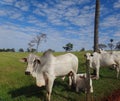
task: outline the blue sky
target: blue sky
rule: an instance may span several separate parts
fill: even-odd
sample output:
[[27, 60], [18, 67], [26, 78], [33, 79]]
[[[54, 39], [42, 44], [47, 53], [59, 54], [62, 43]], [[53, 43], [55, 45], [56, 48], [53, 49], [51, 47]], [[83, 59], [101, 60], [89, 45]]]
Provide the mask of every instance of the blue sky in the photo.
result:
[[[66, 44], [70, 42], [74, 45], [73, 50], [79, 50], [82, 48], [88, 49], [92, 49], [93, 45], [94, 27], [94, 20], [95, 4], [95, 0], [0, 0], [0, 48], [13, 48], [17, 49], [22, 48], [26, 49], [28, 48], [28, 44], [36, 34], [41, 33], [41, 32], [47, 34], [47, 41], [40, 44], [39, 49], [41, 52], [50, 48], [57, 51], [64, 51], [62, 47]], [[101, 5], [100, 6], [100, 15], [99, 36], [99, 43], [108, 44], [110, 39], [114, 39], [114, 44], [120, 41], [120, 0], [100, 0]]]

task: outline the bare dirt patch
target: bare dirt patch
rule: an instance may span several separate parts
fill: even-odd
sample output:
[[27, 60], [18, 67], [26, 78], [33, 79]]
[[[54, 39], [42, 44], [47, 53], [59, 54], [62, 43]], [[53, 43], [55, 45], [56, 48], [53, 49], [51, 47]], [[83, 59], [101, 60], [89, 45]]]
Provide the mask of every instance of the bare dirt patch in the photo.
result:
[[112, 93], [112, 94], [107, 97], [103, 98], [103, 100], [101, 101], [120, 101], [120, 89], [115, 91]]

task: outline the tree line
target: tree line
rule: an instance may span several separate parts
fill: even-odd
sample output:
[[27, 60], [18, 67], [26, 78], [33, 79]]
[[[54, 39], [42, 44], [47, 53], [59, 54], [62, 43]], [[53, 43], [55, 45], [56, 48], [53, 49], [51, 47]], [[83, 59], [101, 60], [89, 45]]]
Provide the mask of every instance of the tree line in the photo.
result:
[[13, 48], [10, 49], [10, 48], [5, 49], [5, 48], [1, 49], [0, 48], [0, 52], [15, 52], [15, 49]]
[[102, 44], [98, 44], [98, 48], [103, 49], [107, 48], [108, 47], [111, 51], [114, 50], [120, 50], [120, 41], [119, 41], [115, 44], [112, 42], [115, 40], [111, 39], [110, 40], [110, 41], [107, 45], [105, 44], [100, 43]]
[[[18, 49], [18, 51], [15, 50], [15, 48], [2, 48], [1, 50], [0, 48], [0, 52], [29, 52], [31, 51], [27, 48], [25, 51], [23, 48]], [[32, 49], [32, 52], [37, 51], [34, 49]]]
[[[98, 48], [101, 49], [109, 48], [111, 50], [120, 50], [120, 41], [115, 44], [113, 44], [113, 41], [115, 40], [111, 39], [110, 40], [110, 41], [107, 45], [105, 44], [100, 43], [102, 44], [98, 44]], [[37, 45], [37, 50], [34, 48], [29, 46], [26, 50], [22, 48], [20, 48], [19, 47], [18, 52], [36, 52], [38, 50], [38, 46]], [[66, 52], [74, 50], [73, 49], [74, 45], [73, 44], [69, 42], [70, 43], [64, 44], [66, 45], [62, 47]], [[13, 48], [5, 48], [7, 49], [4, 48], [2, 49], [0, 49], [0, 52], [15, 52], [17, 51]], [[85, 51], [85, 48], [82, 48], [78, 51]]]

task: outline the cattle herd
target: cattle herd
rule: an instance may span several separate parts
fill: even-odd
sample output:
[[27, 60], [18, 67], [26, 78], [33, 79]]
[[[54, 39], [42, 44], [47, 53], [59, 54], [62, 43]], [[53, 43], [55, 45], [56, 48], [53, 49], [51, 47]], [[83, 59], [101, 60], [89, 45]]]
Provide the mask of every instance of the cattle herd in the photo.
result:
[[[36, 80], [36, 85], [40, 87], [42, 86], [46, 86], [46, 92], [47, 90], [46, 96], [46, 100], [49, 101], [50, 101], [52, 89], [54, 82], [54, 81], [57, 77], [61, 77], [64, 80], [66, 76], [69, 78], [69, 86], [70, 88], [73, 84], [77, 92], [79, 92], [80, 89], [83, 89], [86, 93], [86, 82], [87, 76], [86, 78], [86, 73], [77, 73], [78, 69], [78, 61], [79, 63], [77, 56], [71, 53], [67, 53], [63, 55], [55, 56], [53, 54], [51, 50], [46, 50], [48, 51], [44, 52], [42, 56], [38, 56], [34, 54], [31, 53], [27, 58], [23, 58], [27, 63], [27, 67], [25, 71], [25, 74], [28, 75], [32, 75]], [[117, 77], [118, 79], [120, 68], [120, 53], [114, 52], [112, 53], [100, 50], [99, 52], [95, 52], [91, 54], [92, 53], [86, 53], [85, 55], [85, 59], [88, 60], [89, 60], [89, 67], [95, 70], [96, 70], [96, 79], [99, 79], [99, 73], [100, 67], [105, 66], [111, 66], [117, 70]], [[90, 92], [93, 93], [92, 78], [90, 78]]]

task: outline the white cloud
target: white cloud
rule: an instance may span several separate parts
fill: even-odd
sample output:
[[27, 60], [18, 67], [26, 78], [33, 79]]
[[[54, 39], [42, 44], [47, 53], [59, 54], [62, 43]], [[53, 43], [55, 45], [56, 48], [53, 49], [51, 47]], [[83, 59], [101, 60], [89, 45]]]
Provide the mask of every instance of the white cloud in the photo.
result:
[[120, 14], [114, 14], [116, 15], [111, 15], [105, 18], [104, 19], [102, 23], [101, 22], [101, 26], [108, 27], [119, 27], [120, 26], [120, 22], [119, 17], [120, 19]]
[[29, 6], [27, 1], [23, 0], [19, 1], [16, 1], [15, 6], [16, 7], [24, 11], [28, 11], [29, 10]]
[[13, 3], [17, 0], [0, 0], [0, 4], [9, 5], [13, 5]]
[[0, 10], [0, 16], [6, 16], [6, 12], [4, 10]]
[[31, 35], [25, 33], [20, 31], [21, 30], [15, 30], [18, 29], [14, 26], [12, 26], [12, 28], [7, 27], [9, 26], [0, 26], [0, 31], [1, 29], [0, 36], [0, 48], [14, 48], [18, 49], [21, 48], [25, 48], [26, 49], [28, 47], [27, 44], [31, 38]]
[[120, 0], [118, 0], [118, 1], [114, 3], [113, 7], [116, 8], [120, 8]]

